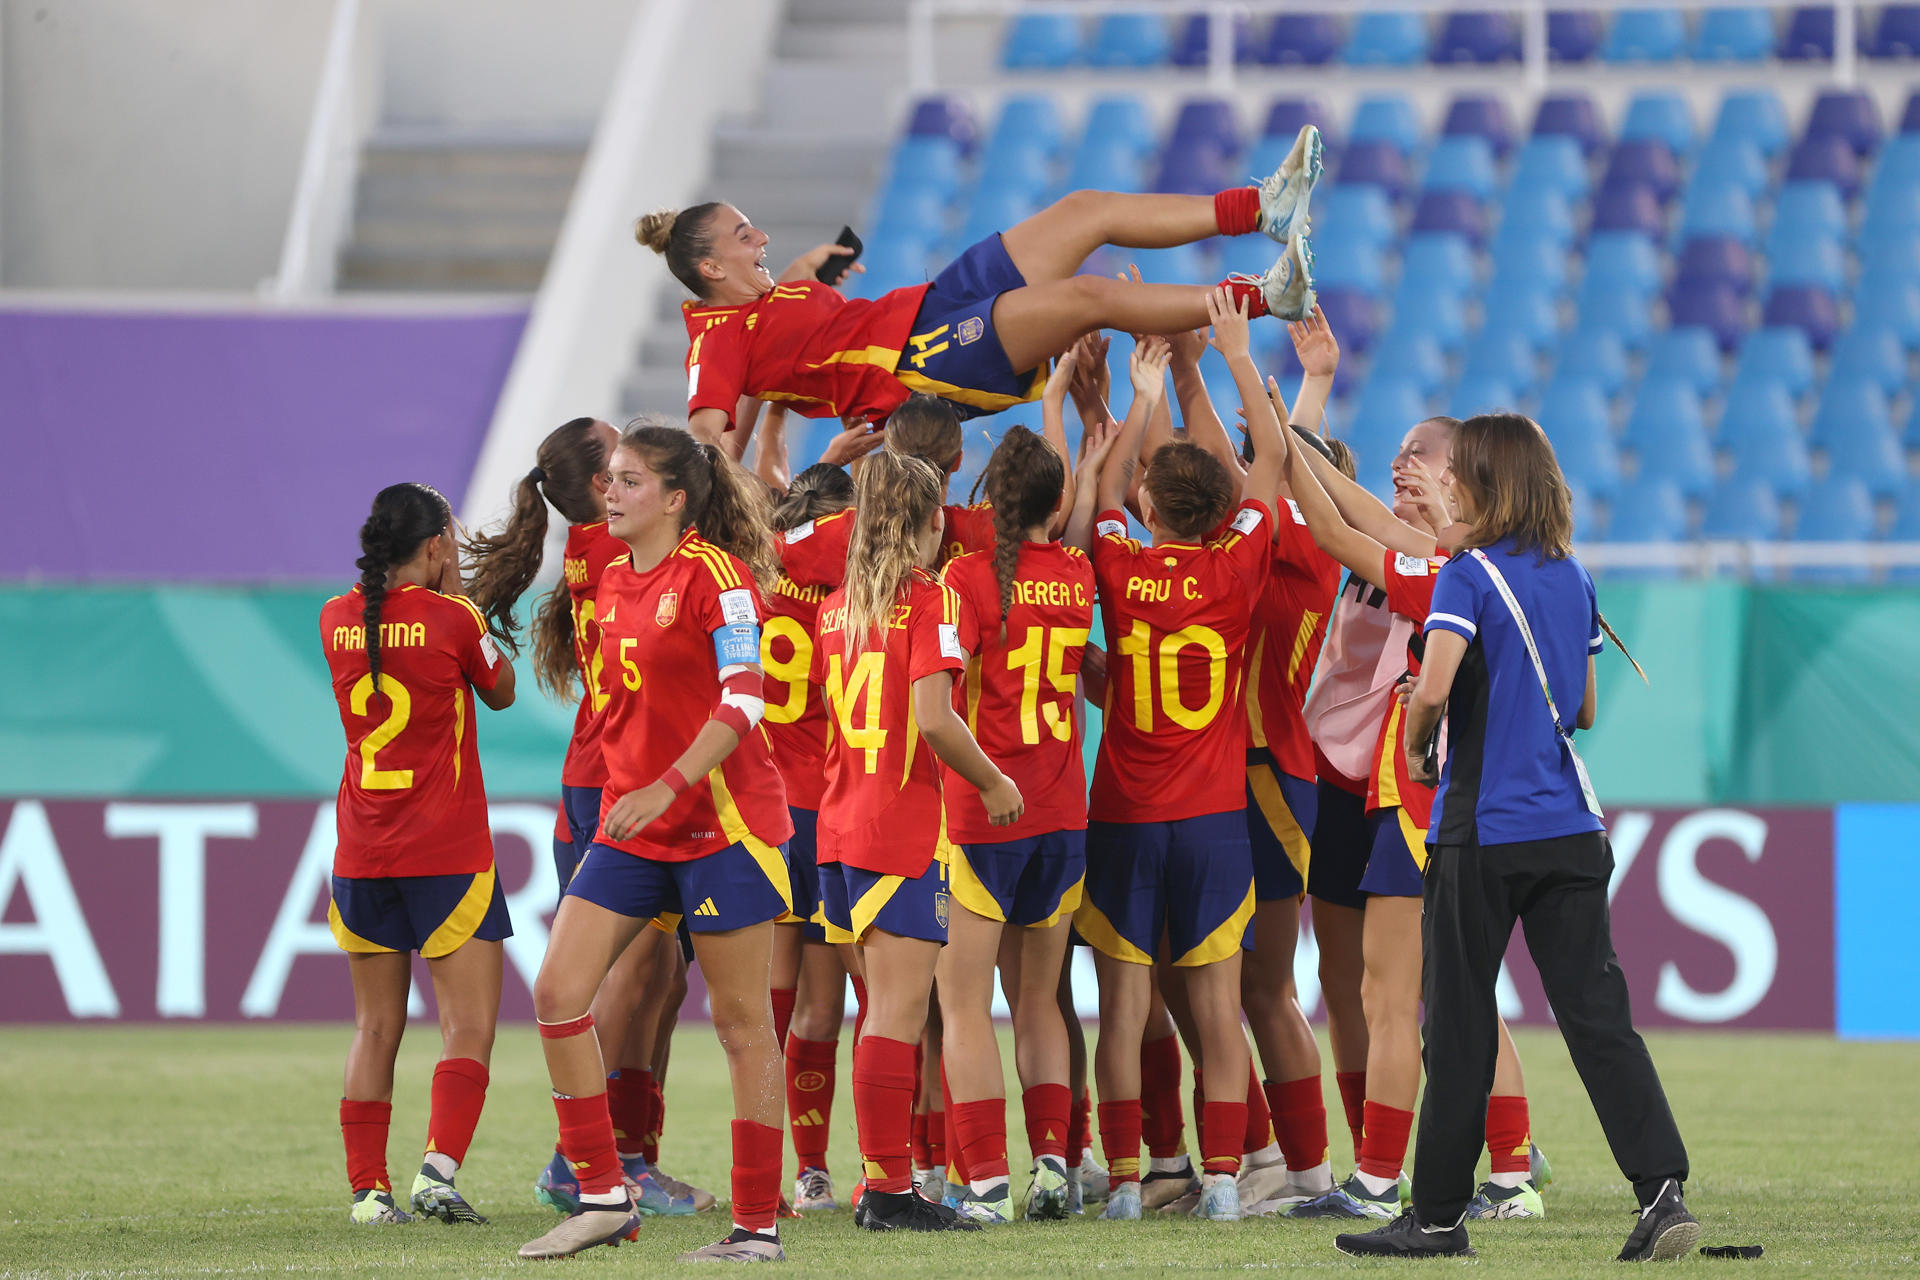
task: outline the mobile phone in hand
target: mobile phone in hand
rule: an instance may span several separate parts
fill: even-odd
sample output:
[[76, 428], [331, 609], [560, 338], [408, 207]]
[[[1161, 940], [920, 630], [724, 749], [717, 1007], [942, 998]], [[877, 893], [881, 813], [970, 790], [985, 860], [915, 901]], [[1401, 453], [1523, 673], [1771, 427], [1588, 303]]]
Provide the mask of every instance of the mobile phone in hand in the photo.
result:
[[843, 226], [836, 243], [851, 250], [851, 253], [833, 256], [827, 259], [816, 272], [816, 279], [830, 286], [837, 286], [860, 256], [863, 250], [863, 242], [850, 226]]

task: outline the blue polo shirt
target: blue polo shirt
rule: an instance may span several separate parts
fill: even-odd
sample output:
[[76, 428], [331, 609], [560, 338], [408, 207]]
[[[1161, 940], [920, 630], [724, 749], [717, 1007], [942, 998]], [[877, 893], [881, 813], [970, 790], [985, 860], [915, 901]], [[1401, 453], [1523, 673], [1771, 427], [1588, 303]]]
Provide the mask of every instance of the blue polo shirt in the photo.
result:
[[[1484, 567], [1472, 554], [1456, 554], [1438, 572], [1425, 631], [1448, 630], [1465, 638], [1469, 644], [1447, 702], [1448, 754], [1436, 794], [1428, 836], [1429, 844], [1500, 844], [1544, 839], [1602, 830], [1601, 821], [1586, 808], [1575, 769], [1560, 741], [1519, 628]], [[1529, 622], [1561, 716], [1571, 730], [1585, 696], [1588, 657], [1603, 646], [1592, 578], [1576, 558], [1544, 559], [1534, 551], [1516, 552], [1509, 538], [1482, 549], [1503, 576]]]

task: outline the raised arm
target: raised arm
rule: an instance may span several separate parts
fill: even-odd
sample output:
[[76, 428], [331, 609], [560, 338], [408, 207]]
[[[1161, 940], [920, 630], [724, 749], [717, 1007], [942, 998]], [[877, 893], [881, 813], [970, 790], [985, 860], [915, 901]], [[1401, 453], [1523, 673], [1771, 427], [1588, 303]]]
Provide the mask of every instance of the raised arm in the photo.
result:
[[1208, 345], [1207, 335], [1203, 330], [1167, 335], [1172, 352], [1171, 370], [1174, 392], [1179, 402], [1189, 440], [1219, 459], [1239, 481], [1244, 482], [1246, 470], [1218, 415], [1200, 371], [1199, 362]]
[[1097, 494], [1099, 511], [1119, 509], [1132, 491], [1150, 421], [1164, 400], [1166, 370], [1171, 356], [1165, 340], [1149, 336], [1136, 345], [1129, 366], [1135, 396], [1118, 438], [1100, 471]]
[[1075, 467], [1067, 442], [1064, 421], [1064, 406], [1072, 379], [1080, 345], [1076, 344], [1056, 360], [1045, 387], [1042, 398], [1042, 435], [1060, 456], [1063, 466], [1063, 481], [1060, 507], [1048, 530], [1052, 536], [1059, 535], [1073, 507], [1075, 487]]
[[1110, 421], [1088, 428], [1084, 437], [1073, 505], [1067, 521], [1063, 542], [1090, 554], [1092, 548], [1098, 478], [1105, 462], [1120, 434], [1120, 424]]
[[1242, 494], [1274, 507], [1290, 447], [1251, 355], [1248, 316], [1244, 300], [1236, 304], [1230, 292], [1223, 287], [1210, 293], [1207, 300], [1213, 327], [1212, 343], [1225, 357], [1246, 414], [1253, 461], [1245, 476]]
[[725, 439], [729, 432], [729, 416], [722, 408], [703, 408], [694, 411], [689, 418], [689, 431], [696, 439], [725, 450]]
[[[791, 283], [817, 279], [818, 270], [831, 258], [852, 254], [854, 249], [836, 242], [831, 242], [814, 247], [794, 260], [779, 277], [780, 283]], [[849, 267], [849, 274], [866, 272], [863, 264], [854, 263]]]
[[1373, 586], [1385, 589], [1384, 544], [1344, 521], [1319, 477], [1321, 471], [1311, 463], [1324, 461], [1313, 448], [1289, 449], [1286, 465], [1292, 495], [1317, 546]]
[[1074, 344], [1075, 360], [1068, 389], [1085, 432], [1113, 419], [1110, 407], [1110, 373], [1107, 363], [1110, 341], [1105, 333], [1097, 331], [1085, 335]]
[[787, 410], [784, 405], [775, 404], [767, 407], [758, 430], [759, 445], [755, 457], [754, 473], [765, 483], [778, 492], [784, 492], [791, 483], [792, 474], [786, 434]]

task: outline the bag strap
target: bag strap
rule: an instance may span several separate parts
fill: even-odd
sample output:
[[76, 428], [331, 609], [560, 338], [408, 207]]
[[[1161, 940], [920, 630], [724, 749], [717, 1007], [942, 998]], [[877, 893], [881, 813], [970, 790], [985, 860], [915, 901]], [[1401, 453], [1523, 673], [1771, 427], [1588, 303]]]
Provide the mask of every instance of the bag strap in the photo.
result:
[[1550, 686], [1550, 682], [1526, 616], [1503, 575], [1481, 549], [1475, 548], [1469, 553], [1482, 567], [1513, 617], [1532, 663], [1556, 734], [1571, 759], [1587, 809], [1597, 817], [1603, 815], [1585, 766], [1572, 741], [1572, 732], [1558, 712]]

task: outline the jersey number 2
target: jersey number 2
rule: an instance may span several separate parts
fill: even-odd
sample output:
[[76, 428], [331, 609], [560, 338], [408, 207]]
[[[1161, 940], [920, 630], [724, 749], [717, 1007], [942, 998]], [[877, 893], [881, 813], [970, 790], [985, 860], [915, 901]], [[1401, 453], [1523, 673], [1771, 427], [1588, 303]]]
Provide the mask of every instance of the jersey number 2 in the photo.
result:
[[[363, 790], [394, 790], [412, 788], [414, 777], [413, 769], [379, 769], [376, 764], [377, 753], [396, 738], [406, 728], [411, 712], [411, 698], [407, 688], [383, 672], [379, 678], [379, 690], [387, 696], [390, 709], [387, 718], [363, 739], [359, 749], [363, 765], [360, 783]], [[355, 716], [367, 716], [375, 685], [370, 672], [358, 680], [350, 692], [350, 709]]]

